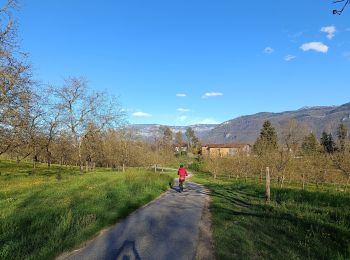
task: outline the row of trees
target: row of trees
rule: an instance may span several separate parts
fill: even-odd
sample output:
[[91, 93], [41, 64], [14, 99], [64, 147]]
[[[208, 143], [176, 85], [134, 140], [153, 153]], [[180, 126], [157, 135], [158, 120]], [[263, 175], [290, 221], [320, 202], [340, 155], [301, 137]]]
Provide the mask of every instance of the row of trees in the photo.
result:
[[[24, 86], [26, 92], [18, 91], [21, 87], [16, 84], [12, 86], [6, 84], [2, 85], [1, 101], [6, 101], [15, 96], [18, 102], [9, 101], [9, 103], [2, 102], [1, 106], [0, 143], [0, 155], [6, 153], [9, 157], [14, 157], [19, 161], [26, 158], [31, 157], [34, 163], [44, 158], [50, 168], [52, 161], [57, 162], [59, 155], [61, 161], [65, 158], [70, 158], [69, 163], [74, 158], [81, 169], [85, 161], [92, 159], [97, 139], [103, 136], [107, 136], [107, 130], [115, 128], [123, 123], [124, 114], [117, 100], [102, 92], [93, 92], [89, 90], [86, 79], [81, 78], [66, 78], [62, 87], [46, 87]], [[5, 91], [11, 89], [16, 91]], [[61, 154], [56, 153], [60, 150]]]
[[27, 59], [28, 55], [22, 52], [17, 43], [17, 34], [16, 21], [13, 14], [17, 7], [15, 0], [8, 0], [0, 9], [0, 157], [14, 158], [18, 161], [31, 158], [35, 168], [36, 162], [47, 162], [49, 168], [52, 163], [71, 164], [79, 165], [81, 170], [85, 164], [89, 168], [97, 163], [101, 165], [109, 165], [124, 164], [142, 156], [130, 156], [126, 153], [153, 155], [151, 154], [140, 150], [150, 149], [146, 145], [136, 141], [125, 131], [115, 129], [124, 123], [125, 116], [117, 99], [102, 92], [95, 92], [90, 90], [86, 79], [76, 77], [66, 78], [61, 86], [43, 86], [33, 80], [30, 64]]
[[181, 131], [179, 131], [174, 134], [171, 129], [167, 126], [164, 126], [160, 128], [160, 133], [156, 133], [155, 136], [155, 140], [156, 144], [157, 142], [166, 147], [172, 152], [176, 149], [174, 148], [179, 148], [180, 151], [182, 147], [186, 147], [189, 152], [198, 153], [198, 152], [201, 147], [201, 145], [199, 139], [195, 134], [194, 130], [190, 127], [186, 128], [185, 135], [185, 140]]
[[264, 123], [259, 136], [253, 146], [253, 152], [248, 156], [244, 153], [238, 155], [234, 157], [220, 158], [206, 158], [203, 164], [204, 170], [211, 172], [215, 176], [221, 175], [231, 178], [252, 178], [256, 180], [262, 180], [265, 175], [265, 168], [270, 166], [272, 178], [278, 182], [282, 187], [285, 182], [299, 182], [304, 189], [307, 183], [312, 183], [318, 185], [326, 183], [331, 183], [348, 187], [350, 179], [350, 142], [347, 128], [341, 123], [337, 130], [337, 139], [335, 141], [332, 135], [324, 132], [319, 141], [314, 133], [305, 134], [304, 127], [292, 119], [278, 136], [275, 129], [268, 120]]

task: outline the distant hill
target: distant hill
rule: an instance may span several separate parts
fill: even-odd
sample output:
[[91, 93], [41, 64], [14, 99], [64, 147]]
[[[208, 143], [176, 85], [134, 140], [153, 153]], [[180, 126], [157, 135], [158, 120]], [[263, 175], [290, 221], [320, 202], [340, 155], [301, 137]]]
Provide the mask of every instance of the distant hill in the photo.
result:
[[[335, 135], [336, 129], [341, 122], [345, 124], [350, 130], [350, 103], [339, 106], [328, 106], [304, 107], [295, 111], [287, 111], [278, 113], [264, 112], [251, 115], [243, 116], [233, 119], [217, 125], [209, 124], [186, 126], [169, 126], [174, 133], [180, 131], [184, 134], [187, 127], [192, 127], [196, 134], [200, 139], [202, 143], [218, 143], [222, 144], [229, 143], [254, 143], [259, 134], [264, 121], [270, 120], [279, 134], [283, 127], [289, 120], [294, 119], [304, 125], [309, 132], [313, 131], [319, 138], [323, 131], [331, 132]], [[158, 133], [162, 125], [156, 124], [136, 124], [127, 126], [129, 129], [133, 129], [143, 140], [153, 141], [155, 133]]]
[[[148, 141], [154, 141], [154, 136], [155, 138], [156, 134], [160, 133], [161, 127], [164, 127], [164, 125], [154, 124], [134, 124], [126, 126], [128, 129], [132, 129], [141, 139]], [[209, 132], [217, 126], [218, 125], [212, 124], [195, 124], [197, 125], [185, 126], [169, 126], [172, 131], [174, 134], [179, 131], [183, 133], [183, 137], [185, 138], [185, 132], [188, 127], [191, 127], [194, 131], [196, 136], [200, 138], [201, 139], [203, 139], [207, 137]]]
[[260, 132], [263, 122], [269, 119], [279, 134], [281, 132], [282, 128], [289, 120], [294, 119], [304, 125], [309, 131], [313, 131], [319, 137], [323, 131], [331, 132], [335, 135], [336, 129], [340, 123], [344, 123], [350, 130], [350, 102], [341, 106], [305, 107], [295, 111], [289, 111], [278, 113], [274, 113], [264, 112], [246, 116], [239, 117], [225, 122], [217, 126], [209, 132], [206, 137], [202, 138], [202, 142], [209, 143], [254, 143]]

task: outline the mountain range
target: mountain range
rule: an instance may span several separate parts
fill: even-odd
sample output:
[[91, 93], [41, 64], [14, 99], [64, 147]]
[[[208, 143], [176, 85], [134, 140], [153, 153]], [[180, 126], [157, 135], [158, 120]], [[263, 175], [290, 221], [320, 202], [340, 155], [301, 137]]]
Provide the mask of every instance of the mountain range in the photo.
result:
[[[166, 127], [164, 125], [156, 124], [132, 124], [127, 126], [127, 129], [131, 129], [138, 136], [142, 139], [148, 141], [154, 141], [155, 137], [158, 135], [160, 135], [162, 127]], [[197, 125], [183, 126], [168, 126], [172, 131], [174, 134], [180, 131], [183, 135], [183, 138], [185, 138], [185, 133], [187, 128], [191, 127], [194, 131], [195, 135], [202, 141], [206, 139], [207, 138], [210, 131], [214, 129], [214, 128], [219, 125], [215, 124], [195, 124]]]
[[[188, 127], [192, 127], [195, 133], [200, 139], [202, 143], [254, 143], [259, 134], [264, 121], [269, 120], [276, 129], [277, 133], [281, 133], [282, 129], [290, 120], [294, 120], [301, 124], [308, 132], [314, 132], [319, 138], [323, 131], [329, 132], [335, 135], [337, 128], [341, 122], [350, 130], [350, 103], [338, 106], [328, 106], [306, 107], [293, 111], [287, 111], [278, 113], [266, 112], [261, 112], [256, 114], [238, 117], [227, 121], [217, 125], [211, 125], [173, 126], [169, 126], [173, 133], [180, 131], [184, 133]], [[146, 125], [129, 125], [128, 127], [133, 129], [144, 139], [151, 140], [155, 133], [161, 129], [162, 125], [156, 124], [150, 124]]]

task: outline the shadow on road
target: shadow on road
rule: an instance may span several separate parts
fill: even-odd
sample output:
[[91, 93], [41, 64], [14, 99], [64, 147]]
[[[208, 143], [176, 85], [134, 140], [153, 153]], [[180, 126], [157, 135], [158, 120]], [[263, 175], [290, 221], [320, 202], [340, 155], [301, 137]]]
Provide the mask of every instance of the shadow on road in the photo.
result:
[[121, 248], [119, 249], [118, 250], [116, 257], [113, 259], [120, 260], [141, 260], [141, 258], [135, 246], [135, 241], [133, 241], [125, 240]]

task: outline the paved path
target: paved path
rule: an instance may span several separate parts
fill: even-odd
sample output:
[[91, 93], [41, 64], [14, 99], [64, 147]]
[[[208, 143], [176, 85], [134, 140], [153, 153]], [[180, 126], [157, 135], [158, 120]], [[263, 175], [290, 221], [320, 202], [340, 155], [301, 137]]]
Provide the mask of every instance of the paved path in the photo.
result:
[[157, 199], [137, 210], [125, 219], [109, 229], [105, 231], [93, 240], [88, 242], [86, 246], [69, 254], [62, 255], [58, 259], [149, 259], [192, 259], [199, 258], [203, 259], [212, 257], [207, 254], [203, 256], [203, 251], [199, 255], [196, 248], [205, 248], [209, 247], [198, 241], [203, 240], [203, 234], [208, 233], [201, 230], [200, 226], [205, 227], [203, 215], [208, 209], [208, 194], [204, 187], [197, 184], [187, 182], [185, 186], [184, 192], [180, 193], [177, 187], [170, 190]]

